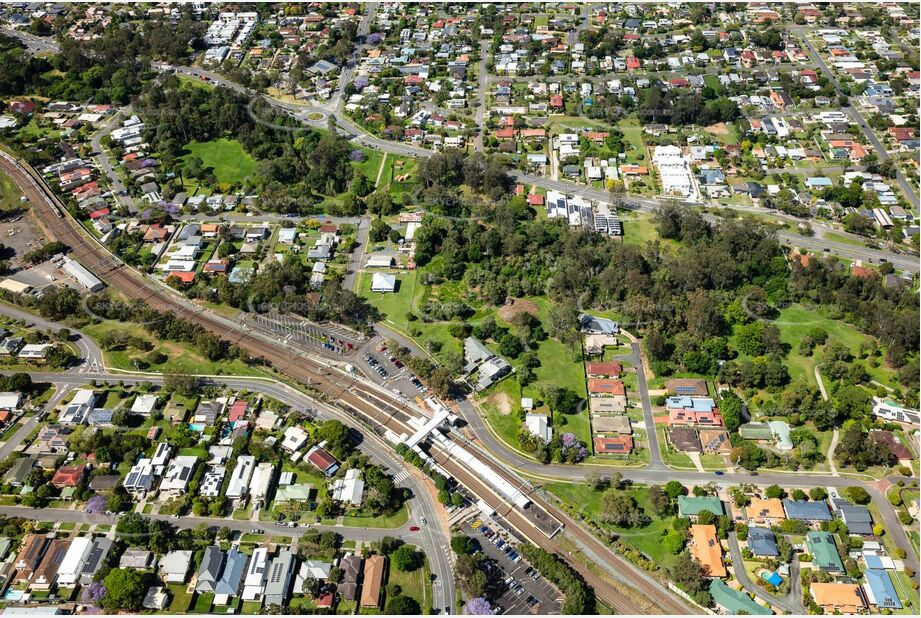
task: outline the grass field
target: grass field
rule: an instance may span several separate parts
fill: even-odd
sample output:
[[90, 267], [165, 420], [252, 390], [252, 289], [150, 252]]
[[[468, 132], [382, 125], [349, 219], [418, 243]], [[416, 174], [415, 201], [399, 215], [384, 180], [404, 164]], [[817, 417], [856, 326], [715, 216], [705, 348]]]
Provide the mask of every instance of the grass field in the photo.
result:
[[830, 232], [826, 232], [822, 234], [824, 239], [864, 248], [865, 244], [863, 241], [847, 236]]
[[22, 194], [17, 185], [5, 174], [0, 171], [0, 212], [18, 209], [23, 206], [20, 200]]
[[[781, 341], [791, 347], [786, 360], [792, 379], [802, 378], [816, 386], [814, 368], [821, 360], [821, 348], [817, 348], [811, 357], [804, 357], [798, 353], [798, 344], [812, 328], [821, 328], [832, 338], [838, 339], [849, 347], [852, 353], [856, 355], [862, 342], [872, 340], [872, 338], [859, 332], [856, 328], [842, 321], [825, 317], [819, 311], [799, 305], [792, 305], [781, 310], [778, 317], [772, 322], [780, 329]], [[867, 369], [872, 378], [886, 385], [893, 386], [897, 384], [895, 372], [882, 364], [878, 367], [871, 367], [867, 363]]]
[[672, 563], [674, 556], [665, 549], [661, 542], [664, 532], [670, 528], [671, 518], [659, 518], [654, 516], [648, 497], [648, 487], [636, 487], [626, 490], [653, 521], [643, 528], [629, 529], [608, 525], [598, 520], [602, 491], [596, 491], [581, 483], [564, 483], [558, 482], [545, 485], [544, 489], [555, 495], [565, 503], [572, 505], [582, 514], [595, 521], [603, 528], [616, 532], [621, 538], [649, 556], [655, 562], [664, 568]]
[[[260, 376], [264, 373], [237, 360], [229, 361], [211, 361], [204, 357], [192, 346], [178, 342], [158, 339], [146, 331], [142, 325], [112, 321], [105, 321], [95, 324], [90, 324], [81, 328], [85, 333], [97, 342], [105, 333], [113, 331], [126, 331], [132, 336], [141, 338], [153, 344], [154, 348], [149, 352], [143, 352], [130, 347], [123, 350], [111, 351], [104, 351], [106, 367], [130, 371], [137, 371], [139, 366], [144, 370], [156, 372], [179, 371], [207, 375], [231, 374], [237, 375]], [[149, 363], [150, 355], [157, 351], [162, 352], [168, 359], [162, 364]], [[142, 362], [147, 365], [138, 364], [134, 361]]]
[[206, 168], [211, 168], [219, 184], [226, 185], [242, 184], [256, 172], [256, 161], [246, 152], [238, 141], [220, 138], [206, 142], [199, 142], [193, 141], [186, 145], [187, 156], [197, 156], [201, 158]]
[[401, 509], [391, 515], [374, 517], [369, 517], [343, 516], [343, 525], [351, 527], [384, 528], [398, 528], [404, 525], [408, 521], [409, 517], [408, 508], [404, 505]]
[[401, 590], [401, 594], [414, 599], [418, 602], [424, 613], [427, 605], [431, 603], [432, 596], [431, 592], [430, 573], [426, 558], [422, 567], [410, 572], [405, 572], [395, 568], [391, 562], [389, 569], [389, 574], [387, 582], [388, 587], [394, 584], [398, 585]]

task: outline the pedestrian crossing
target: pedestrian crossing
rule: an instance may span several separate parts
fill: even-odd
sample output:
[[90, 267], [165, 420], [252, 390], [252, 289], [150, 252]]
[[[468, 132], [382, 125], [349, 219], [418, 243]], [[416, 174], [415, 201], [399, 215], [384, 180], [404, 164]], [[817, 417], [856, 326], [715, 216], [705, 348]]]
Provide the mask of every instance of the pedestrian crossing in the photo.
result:
[[394, 484], [398, 484], [402, 482], [409, 477], [409, 473], [404, 467], [394, 478]]

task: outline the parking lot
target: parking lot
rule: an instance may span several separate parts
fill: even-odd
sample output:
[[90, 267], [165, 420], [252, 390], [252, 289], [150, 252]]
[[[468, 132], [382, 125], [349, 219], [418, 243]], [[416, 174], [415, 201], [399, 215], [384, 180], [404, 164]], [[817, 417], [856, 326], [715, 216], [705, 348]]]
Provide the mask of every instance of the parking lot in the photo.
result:
[[356, 365], [360, 371], [373, 381], [386, 387], [393, 392], [409, 401], [418, 397], [423, 398], [428, 397], [428, 390], [419, 379], [387, 350], [383, 339], [376, 337], [359, 349], [360, 355], [356, 357]]
[[531, 568], [529, 564], [519, 556], [515, 557], [517, 553], [508, 545], [509, 538], [507, 533], [477, 519], [467, 521], [463, 531], [469, 536], [477, 540], [484, 552], [501, 572], [490, 577], [503, 582], [501, 596], [495, 599], [494, 606], [500, 608], [497, 613], [518, 615], [523, 614], [558, 614], [561, 608], [562, 596], [553, 585]]

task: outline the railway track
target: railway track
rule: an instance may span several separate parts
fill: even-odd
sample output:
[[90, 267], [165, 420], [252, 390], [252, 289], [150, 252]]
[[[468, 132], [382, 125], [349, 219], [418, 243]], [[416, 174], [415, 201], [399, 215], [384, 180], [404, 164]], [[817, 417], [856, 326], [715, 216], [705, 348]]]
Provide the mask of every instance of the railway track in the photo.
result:
[[[227, 318], [220, 318], [203, 309], [191, 307], [123, 263], [95, 240], [68, 214], [65, 207], [35, 171], [0, 151], [0, 166], [18, 185], [40, 216], [41, 222], [51, 237], [68, 245], [74, 257], [106, 283], [130, 299], [142, 300], [157, 310], [176, 314], [197, 324], [245, 350], [254, 357], [263, 359], [285, 375], [320, 391], [323, 397], [333, 399], [366, 419], [371, 427], [377, 425], [398, 435], [415, 433], [406, 420], [419, 412], [347, 374], [333, 371], [321, 362], [295, 353], [281, 344], [273, 344], [236, 325], [229, 327]], [[571, 556], [558, 537], [550, 540], [520, 512], [462, 465], [441, 453], [439, 462], [459, 482], [484, 499], [513, 526], [536, 545], [559, 556], [581, 575], [601, 602], [621, 614], [641, 614], [649, 611], [624, 596], [596, 573]], [[657, 589], [594, 536], [583, 530], [567, 516], [532, 492], [530, 497], [533, 503], [561, 522], [568, 523], [567, 534], [615, 567], [624, 582], [649, 595], [649, 599], [667, 614], [687, 614], [689, 610], [670, 594]], [[522, 481], [493, 464], [498, 473], [511, 482], [519, 485]]]

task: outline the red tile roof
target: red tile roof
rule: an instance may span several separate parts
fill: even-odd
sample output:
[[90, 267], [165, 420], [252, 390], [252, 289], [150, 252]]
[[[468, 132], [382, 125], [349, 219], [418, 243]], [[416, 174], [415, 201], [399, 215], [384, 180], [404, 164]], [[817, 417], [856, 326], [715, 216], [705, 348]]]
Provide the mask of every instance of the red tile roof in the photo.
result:
[[586, 371], [587, 375], [610, 376], [619, 376], [622, 372], [622, 367], [620, 363], [616, 361], [609, 361], [605, 362], [586, 362]]
[[52, 485], [58, 488], [72, 487], [76, 487], [84, 475], [86, 466], [83, 464], [73, 466], [63, 466], [56, 471], [51, 481]]
[[631, 436], [627, 435], [612, 437], [595, 437], [593, 442], [595, 452], [601, 454], [607, 453], [620, 454], [628, 454], [632, 451], [633, 445], [633, 440]]
[[318, 448], [309, 453], [308, 460], [319, 469], [324, 472], [338, 463], [334, 457], [322, 449]]
[[588, 389], [590, 393], [597, 394], [609, 394], [625, 396], [625, 389], [624, 384], [620, 380], [602, 379], [588, 379]]

